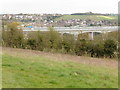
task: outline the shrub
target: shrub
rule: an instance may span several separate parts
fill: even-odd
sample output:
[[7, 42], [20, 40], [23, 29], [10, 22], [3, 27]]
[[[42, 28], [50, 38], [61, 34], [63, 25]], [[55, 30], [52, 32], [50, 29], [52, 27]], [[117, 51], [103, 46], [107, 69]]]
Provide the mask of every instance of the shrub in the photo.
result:
[[43, 37], [42, 33], [38, 31], [39, 32], [31, 32], [28, 34], [28, 38], [27, 43], [28, 47], [32, 48], [30, 49], [38, 50], [42, 51], [44, 49], [43, 44]]
[[76, 55], [81, 56], [85, 54], [87, 48], [86, 44], [86, 40], [84, 39], [79, 39], [81, 40], [78, 39], [76, 43], [75, 51]]
[[108, 57], [112, 58], [114, 55], [114, 53], [117, 49], [117, 43], [116, 45], [115, 41], [111, 40], [105, 40], [104, 43], [104, 52], [106, 57]]
[[[93, 40], [89, 40], [89, 36], [88, 33], [80, 34], [78, 36], [77, 41], [74, 37], [74, 35], [70, 34], [64, 34], [63, 36], [59, 33], [56, 31], [55, 31], [53, 27], [49, 27], [48, 29], [50, 30], [47, 32], [39, 32], [41, 31], [35, 32], [29, 32], [27, 38], [28, 39], [24, 39], [23, 33], [21, 29], [19, 31], [17, 27], [19, 24], [14, 22], [6, 25], [8, 26], [7, 30], [3, 30], [2, 35], [2, 45], [10, 47], [22, 48], [26, 49], [25, 48], [36, 50], [44, 51], [59, 52], [64, 53], [75, 54], [79, 56], [81, 56], [87, 54], [91, 56], [92, 57], [110, 57], [110, 58], [114, 57], [114, 53], [117, 52], [117, 48], [116, 39], [118, 37], [108, 37], [107, 39], [105, 36], [103, 41], [103, 35], [101, 34], [98, 36]], [[116, 32], [112, 33], [107, 34], [110, 36], [110, 35], [115, 36], [116, 34]]]
[[2, 44], [6, 46], [13, 47], [22, 48], [24, 40], [24, 38], [23, 33], [21, 29], [19, 29], [21, 30], [17, 29], [17, 27], [19, 24], [15, 22], [9, 24], [6, 26], [8, 26], [7, 30], [3, 30], [2, 35], [3, 43], [5, 44]]
[[64, 52], [69, 53], [70, 51], [70, 53], [74, 52], [75, 42], [74, 36], [69, 34], [64, 34], [63, 37], [62, 44], [62, 48], [66, 51]]

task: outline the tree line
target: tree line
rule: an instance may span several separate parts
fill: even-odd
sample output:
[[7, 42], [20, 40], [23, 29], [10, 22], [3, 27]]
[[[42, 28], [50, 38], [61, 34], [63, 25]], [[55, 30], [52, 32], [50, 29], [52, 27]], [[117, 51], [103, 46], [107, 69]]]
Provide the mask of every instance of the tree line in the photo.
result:
[[[17, 27], [19, 24], [15, 22], [11, 23], [10, 22], [7, 26], [7, 30], [3, 30], [2, 35], [2, 45], [6, 47], [18, 48], [27, 49], [38, 50], [40, 51], [55, 52], [69, 54], [75, 54], [73, 55], [83, 56], [85, 55], [93, 57], [106, 57], [113, 58], [117, 56], [117, 42], [115, 37], [114, 39], [114, 35], [116, 36], [116, 34], [112, 33], [105, 35], [100, 35], [96, 36], [94, 40], [90, 40], [89, 37], [88, 33], [80, 34], [78, 35], [77, 39], [71, 34], [64, 34], [62, 35], [56, 31], [55, 31], [53, 27], [48, 27], [49, 31], [45, 32], [38, 31], [34, 32], [29, 32], [26, 37], [24, 35], [22, 29], [18, 29], [18, 27]], [[110, 38], [112, 34], [113, 36], [112, 38]]]

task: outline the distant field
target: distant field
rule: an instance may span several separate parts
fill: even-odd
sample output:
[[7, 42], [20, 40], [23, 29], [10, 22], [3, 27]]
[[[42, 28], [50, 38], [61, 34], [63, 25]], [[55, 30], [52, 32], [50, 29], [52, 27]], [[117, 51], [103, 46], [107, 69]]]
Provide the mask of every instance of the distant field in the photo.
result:
[[117, 20], [117, 16], [110, 16], [96, 15], [66, 15], [62, 16], [58, 18], [54, 19], [57, 21], [62, 20], [63, 18], [63, 20], [76, 19], [89, 19], [97, 21], [102, 20]]
[[118, 78], [117, 61], [113, 60], [106, 60], [93, 58], [85, 57], [74, 56], [70, 55], [60, 54], [55, 54], [42, 52], [29, 50], [17, 49], [7, 48], [3, 48], [3, 52], [2, 57], [3, 62], [2, 66], [3, 70], [3, 79], [2, 84], [3, 82], [3, 88], [49, 88], [117, 88], [118, 86]]

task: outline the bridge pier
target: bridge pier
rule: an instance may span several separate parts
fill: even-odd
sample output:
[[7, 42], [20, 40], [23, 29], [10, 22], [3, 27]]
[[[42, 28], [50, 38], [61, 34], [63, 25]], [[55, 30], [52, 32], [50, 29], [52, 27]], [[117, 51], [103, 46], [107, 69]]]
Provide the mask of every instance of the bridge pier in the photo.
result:
[[94, 32], [89, 32], [89, 38], [92, 40], [94, 40]]
[[77, 33], [75, 34], [73, 34], [75, 39], [76, 41], [77, 39], [79, 34]]
[[23, 32], [24, 36], [24, 39], [27, 39], [28, 37], [28, 31], [24, 31], [26, 32]]

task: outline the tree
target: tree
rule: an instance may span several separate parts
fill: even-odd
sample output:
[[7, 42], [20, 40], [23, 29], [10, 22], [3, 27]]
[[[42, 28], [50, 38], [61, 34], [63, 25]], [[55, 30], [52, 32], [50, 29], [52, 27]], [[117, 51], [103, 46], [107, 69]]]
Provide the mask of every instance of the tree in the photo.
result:
[[116, 49], [117, 49], [117, 45], [116, 45], [115, 41], [111, 40], [106, 40], [104, 43], [104, 52], [106, 57], [108, 57], [112, 58]]
[[98, 43], [94, 45], [93, 50], [95, 57], [99, 57], [97, 58], [101, 57], [104, 57], [104, 48], [103, 43]]
[[76, 43], [75, 52], [78, 56], [83, 56], [81, 55], [85, 54], [87, 46], [86, 48], [86, 40], [84, 39], [78, 39]]
[[104, 44], [102, 40], [102, 42], [88, 41], [87, 40], [86, 47], [87, 47], [86, 50], [87, 54], [90, 54], [91, 57], [104, 57]]
[[31, 49], [43, 51], [44, 47], [43, 46], [43, 37], [42, 32], [38, 31], [39, 32], [31, 32], [28, 34], [28, 38], [27, 42], [28, 48], [32, 48]]
[[77, 40], [78, 38], [79, 40], [82, 39], [89, 40], [89, 33], [83, 33], [81, 32], [78, 36]]
[[17, 28], [19, 24], [20, 23], [14, 22], [7, 24], [7, 30], [4, 30], [2, 34], [4, 35], [2, 35], [3, 41], [5, 46], [15, 47], [20, 48], [22, 48], [24, 39], [23, 33], [22, 29], [19, 29]]
[[49, 31], [45, 33], [43, 34], [45, 34], [44, 37], [44, 44], [46, 48], [51, 49], [56, 49], [57, 50], [62, 48], [61, 45], [62, 47], [61, 43], [62, 45], [61, 41], [62, 41], [60, 34], [56, 31], [55, 31], [53, 27], [49, 27], [49, 29], [48, 27]]
[[75, 42], [74, 36], [70, 34], [64, 34], [63, 37], [62, 42], [62, 46], [66, 53], [70, 52], [74, 52]]

